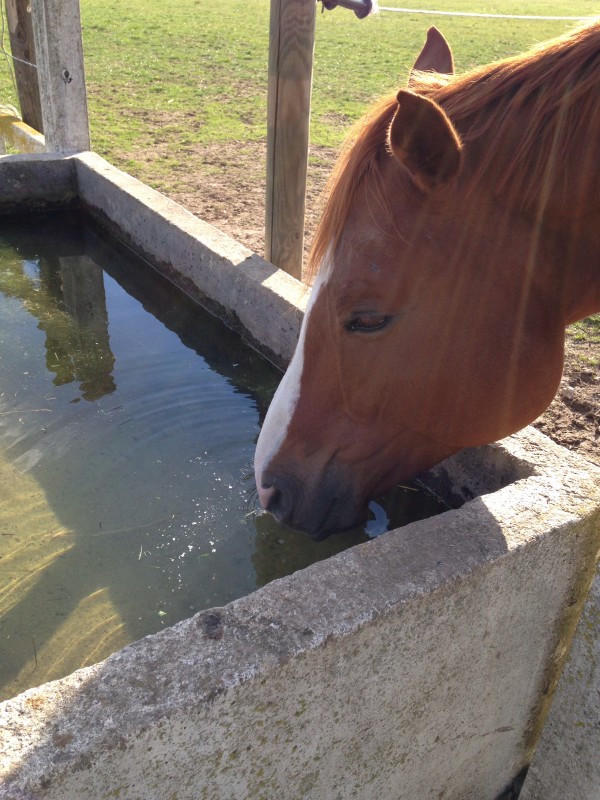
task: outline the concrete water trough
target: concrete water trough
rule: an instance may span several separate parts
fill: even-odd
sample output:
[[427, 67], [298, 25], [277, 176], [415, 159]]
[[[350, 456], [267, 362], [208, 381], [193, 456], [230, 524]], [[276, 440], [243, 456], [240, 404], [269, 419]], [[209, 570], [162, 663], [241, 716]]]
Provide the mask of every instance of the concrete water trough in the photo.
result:
[[[600, 538], [600, 470], [529, 429], [495, 445], [464, 451], [430, 471], [423, 481], [454, 509], [386, 534], [266, 586], [222, 608], [211, 609], [127, 647], [102, 662], [26, 692], [0, 705], [1, 734], [0, 797], [13, 800], [28, 798], [151, 800], [323, 798], [483, 800], [515, 796], [534, 751], [593, 576]], [[299, 283], [172, 202], [90, 153], [68, 157], [32, 156], [0, 158], [0, 210], [79, 205], [279, 365], [287, 363], [297, 336], [307, 292]]]

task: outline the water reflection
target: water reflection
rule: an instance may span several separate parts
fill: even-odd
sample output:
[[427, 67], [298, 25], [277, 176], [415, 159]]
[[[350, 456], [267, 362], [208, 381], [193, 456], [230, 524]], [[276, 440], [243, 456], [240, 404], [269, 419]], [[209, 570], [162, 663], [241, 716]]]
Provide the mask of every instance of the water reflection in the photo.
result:
[[41, 259], [40, 268], [42, 283], [50, 294], [50, 283], [44, 280], [45, 276], [57, 276], [54, 298], [58, 308], [63, 308], [68, 320], [65, 326], [51, 332], [46, 327], [47, 368], [57, 374], [53, 382], [57, 385], [74, 381], [79, 381], [83, 400], [92, 401], [115, 391], [116, 387], [112, 373], [115, 359], [109, 345], [108, 321], [102, 269], [86, 255], [68, 257], [58, 257], [57, 269], [52, 268], [45, 259]]
[[[112, 372], [115, 360], [109, 344], [108, 321], [102, 268], [84, 253], [61, 256], [38, 256], [39, 251], [31, 239], [26, 246], [21, 241], [16, 249], [20, 257], [12, 259], [12, 268], [0, 270], [0, 292], [6, 297], [19, 299], [28, 312], [38, 320], [38, 328], [45, 333], [46, 367], [54, 375], [53, 384], [58, 386], [73, 382], [79, 382], [82, 399], [93, 401], [116, 390]], [[2, 237], [10, 244], [10, 232]]]

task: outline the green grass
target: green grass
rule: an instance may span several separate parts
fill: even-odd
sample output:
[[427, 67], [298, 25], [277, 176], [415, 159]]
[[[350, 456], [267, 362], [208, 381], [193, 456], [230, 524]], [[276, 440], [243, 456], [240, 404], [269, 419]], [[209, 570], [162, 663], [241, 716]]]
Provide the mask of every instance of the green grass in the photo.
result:
[[600, 314], [598, 314], [575, 323], [568, 328], [568, 334], [572, 341], [576, 343], [584, 343], [593, 347], [593, 351], [588, 354], [585, 350], [578, 355], [580, 361], [586, 364], [590, 367], [596, 368], [600, 367], [600, 358], [598, 354], [600, 345]]
[[[338, 144], [340, 135], [340, 127], [327, 122], [327, 115], [336, 112], [352, 119], [358, 117], [372, 100], [404, 83], [423, 42], [427, 28], [433, 23], [444, 33], [454, 52], [457, 71], [464, 71], [474, 66], [523, 51], [533, 43], [558, 35], [566, 30], [569, 22], [534, 22], [437, 17], [385, 13], [359, 21], [351, 14], [334, 13], [319, 15], [315, 56], [314, 92], [311, 133], [314, 140], [327, 144]], [[591, 13], [592, 4], [578, 4], [575, 11], [570, 3], [514, 2], [507, 0], [494, 3], [441, 0], [435, 3], [425, 2], [410, 3], [409, 7], [496, 13], [542, 13], [552, 6], [552, 14]], [[385, 5], [406, 5], [385, 0]]]
[[[190, 141], [209, 142], [238, 140], [255, 141], [266, 137], [266, 112], [269, 3], [264, 0], [223, 0], [215, 5], [205, 0], [169, 0], [168, 4], [131, 0], [125, 13], [123, 4], [114, 0], [82, 0], [82, 14], [94, 142], [97, 149], [109, 155], [120, 140], [153, 142], [144, 129], [151, 122], [143, 112], [188, 114], [179, 126]], [[351, 122], [361, 115], [372, 100], [404, 82], [429, 26], [434, 21], [443, 29], [455, 50], [459, 70], [526, 49], [532, 42], [562, 33], [570, 23], [520, 22], [439, 18], [435, 20], [419, 15], [383, 14], [360, 21], [351, 13], [339, 10], [317, 15], [312, 111], [311, 140], [314, 144], [338, 146]], [[484, 7], [493, 13], [537, 13], [551, 5], [554, 14], [573, 14], [573, 4], [535, 1], [525, 4], [504, 0]], [[576, 13], [594, 13], [594, 2], [579, 2]], [[481, 6], [473, 1], [460, 3], [461, 8], [481, 10]], [[451, 0], [442, 0], [438, 8], [455, 8]], [[108, 125], [98, 124], [100, 116]]]
[[599, 316], [591, 317], [577, 323], [574, 323], [572, 327], [573, 337], [576, 340], [585, 340], [600, 344], [600, 314]]
[[[268, 0], [221, 0], [220, 4], [201, 0], [169, 0], [168, 4], [141, 0], [82, 0], [81, 7], [93, 148], [115, 162], [124, 154], [152, 148], [165, 141], [179, 142], [256, 141], [265, 138], [269, 7]], [[467, 19], [383, 13], [359, 22], [353, 14], [340, 9], [317, 15], [311, 141], [318, 145], [338, 146], [351, 122], [363, 112], [370, 101], [403, 83], [430, 24], [437, 24], [453, 46], [459, 70], [523, 50], [532, 43], [562, 33], [571, 23]], [[541, 0], [497, 0], [441, 0], [435, 3], [414, 0], [411, 6], [466, 11], [531, 14], [593, 14], [599, 7], [591, 0], [580, 0], [576, 3]], [[17, 104], [7, 65], [0, 63], [0, 101]]]

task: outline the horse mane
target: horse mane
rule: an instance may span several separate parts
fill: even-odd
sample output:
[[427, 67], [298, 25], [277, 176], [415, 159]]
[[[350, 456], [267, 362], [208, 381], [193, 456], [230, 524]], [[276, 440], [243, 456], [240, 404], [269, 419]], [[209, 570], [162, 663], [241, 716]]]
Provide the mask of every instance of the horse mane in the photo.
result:
[[[527, 110], [528, 123], [496, 189], [498, 193], [508, 187], [524, 208], [531, 206], [540, 190], [550, 179], [566, 181], [578, 165], [562, 157], [578, 129], [592, 129], [593, 118], [600, 111], [600, 22], [594, 22], [555, 39], [541, 44], [522, 54], [480, 67], [459, 76], [443, 76], [432, 73], [414, 73], [411, 77], [410, 89], [427, 96], [442, 106], [459, 131], [463, 143], [468, 144], [487, 134], [486, 153], [476, 177], [481, 179], [506, 135], [522, 110]], [[385, 98], [368, 111], [347, 140], [325, 190], [326, 204], [311, 250], [308, 266], [309, 275], [315, 274], [329, 247], [337, 243], [356, 191], [366, 177], [376, 173], [382, 158], [387, 152], [387, 131], [397, 105], [395, 95]]]
[[392, 95], [376, 102], [351, 130], [343, 145], [339, 156], [325, 187], [324, 195], [326, 199], [324, 209], [313, 240], [308, 262], [308, 278], [314, 278], [331, 244], [335, 246], [343, 229], [355, 193], [367, 176], [371, 176], [377, 171], [379, 159], [382, 152], [386, 152], [387, 131], [397, 105], [396, 96]]

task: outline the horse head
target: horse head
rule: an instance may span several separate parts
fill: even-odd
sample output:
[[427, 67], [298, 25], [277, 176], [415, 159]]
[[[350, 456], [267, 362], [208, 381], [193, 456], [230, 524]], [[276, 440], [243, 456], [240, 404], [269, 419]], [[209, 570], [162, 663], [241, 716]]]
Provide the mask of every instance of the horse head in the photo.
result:
[[[321, 537], [363, 522], [369, 500], [465, 447], [493, 441], [527, 424], [551, 401], [561, 375], [563, 327], [550, 322], [546, 314], [533, 311], [544, 304], [523, 300], [523, 274], [527, 273], [529, 249], [519, 218], [496, 218], [493, 194], [473, 191], [472, 170], [461, 143], [461, 135], [440, 105], [408, 88], [384, 102], [338, 172], [315, 244], [319, 265], [295, 354], [272, 402], [256, 446], [255, 471], [261, 504], [283, 523]], [[414, 69], [444, 71], [452, 68], [452, 53], [439, 33], [433, 29]], [[512, 273], [519, 272], [514, 290], [502, 266], [510, 243]], [[533, 277], [526, 298], [533, 297]], [[482, 214], [487, 224], [477, 224]]]

